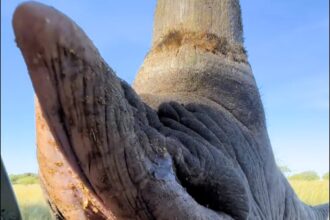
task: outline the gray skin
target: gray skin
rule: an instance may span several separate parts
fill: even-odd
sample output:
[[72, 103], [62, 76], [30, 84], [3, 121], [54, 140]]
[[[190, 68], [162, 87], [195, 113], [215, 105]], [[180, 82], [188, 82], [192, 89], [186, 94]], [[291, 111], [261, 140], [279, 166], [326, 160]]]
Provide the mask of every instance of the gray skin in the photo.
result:
[[134, 82], [134, 89], [116, 76], [114, 72], [104, 61], [97, 50], [81, 29], [67, 17], [54, 9], [38, 3], [25, 3], [16, 8], [13, 23], [17, 43], [25, 59], [37, 97], [37, 120], [38, 152], [41, 181], [49, 202], [58, 219], [213, 219], [279, 219], [298, 220], [324, 219], [328, 218], [328, 205], [313, 207], [306, 205], [299, 200], [285, 178], [276, 166], [267, 132], [264, 112], [257, 87], [243, 45], [242, 29], [239, 2], [235, 0], [193, 0], [189, 1], [159, 0], [156, 11], [153, 44]]

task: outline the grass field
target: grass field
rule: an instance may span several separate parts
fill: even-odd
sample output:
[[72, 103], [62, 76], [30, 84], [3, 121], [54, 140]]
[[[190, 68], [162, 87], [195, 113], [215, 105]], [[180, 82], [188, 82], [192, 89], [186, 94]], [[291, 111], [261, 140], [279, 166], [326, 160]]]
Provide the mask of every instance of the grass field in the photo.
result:
[[325, 180], [307, 181], [295, 180], [291, 180], [290, 183], [294, 189], [299, 198], [307, 204], [310, 205], [317, 205], [329, 202], [329, 180]]
[[[47, 206], [43, 198], [41, 189], [38, 184], [34, 184], [30, 185], [14, 185], [14, 190], [16, 194], [22, 212], [23, 220], [48, 220], [52, 219]], [[289, 181], [297, 193], [299, 198], [307, 204], [312, 205], [316, 205], [325, 203], [329, 201], [329, 180], [305, 181], [297, 180], [295, 181]]]
[[39, 184], [24, 185], [20, 184], [15, 184], [13, 187], [20, 207], [23, 219], [24, 220], [51, 220], [52, 218], [48, 207], [43, 197], [42, 191], [39, 185]]

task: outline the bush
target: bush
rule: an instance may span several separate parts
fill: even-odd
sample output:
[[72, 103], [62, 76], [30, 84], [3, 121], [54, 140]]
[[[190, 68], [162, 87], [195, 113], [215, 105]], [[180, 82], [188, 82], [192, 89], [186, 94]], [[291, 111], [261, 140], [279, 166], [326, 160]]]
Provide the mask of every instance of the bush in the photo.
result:
[[322, 178], [324, 180], [329, 180], [329, 172], [328, 172], [324, 174]]
[[12, 184], [24, 184], [22, 185], [34, 184], [39, 183], [38, 175], [37, 174], [29, 173], [24, 173], [26, 174], [10, 175], [9, 176]]
[[290, 180], [302, 180], [309, 181], [318, 180], [321, 178], [318, 175], [315, 171], [307, 171], [293, 175], [287, 178]]

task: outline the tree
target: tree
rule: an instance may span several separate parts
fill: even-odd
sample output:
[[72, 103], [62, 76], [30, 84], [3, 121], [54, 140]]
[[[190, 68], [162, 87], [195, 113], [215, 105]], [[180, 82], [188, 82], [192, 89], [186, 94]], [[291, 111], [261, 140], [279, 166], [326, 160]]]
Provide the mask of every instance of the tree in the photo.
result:
[[324, 174], [322, 178], [324, 180], [329, 180], [329, 172], [328, 172]]
[[40, 170], [40, 178], [51, 206], [58, 218], [83, 219], [295, 219], [326, 219], [328, 206], [310, 207], [300, 202], [276, 165], [267, 133], [265, 117], [259, 93], [244, 49], [240, 8], [238, 0], [193, 0], [189, 1], [159, 0], [157, 4], [152, 48], [147, 55], [132, 87], [117, 77], [82, 30], [68, 18], [56, 10], [37, 3], [25, 3], [16, 10], [13, 21], [16, 40], [26, 62], [36, 95], [38, 158]]

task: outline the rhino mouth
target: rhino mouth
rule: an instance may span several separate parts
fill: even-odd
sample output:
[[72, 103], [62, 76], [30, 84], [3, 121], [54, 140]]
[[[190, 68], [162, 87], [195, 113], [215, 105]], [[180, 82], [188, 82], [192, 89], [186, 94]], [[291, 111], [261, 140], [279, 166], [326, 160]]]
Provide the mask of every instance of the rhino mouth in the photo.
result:
[[[141, 101], [129, 85], [118, 79], [102, 59], [98, 52], [82, 30], [65, 16], [50, 8], [36, 3], [29, 3], [21, 6], [15, 12], [13, 23], [17, 43], [27, 64], [33, 86], [38, 98], [44, 116], [61, 151], [74, 171], [88, 188], [117, 216], [126, 217], [122, 212], [131, 213], [130, 209], [126, 210], [118, 200], [125, 196], [129, 200], [136, 200], [135, 204], [128, 204], [134, 216], [138, 212], [142, 219], [156, 217], [161, 219], [169, 214], [159, 210], [160, 203], [155, 197], [170, 198], [171, 207], [178, 210], [173, 217], [184, 218], [195, 212], [191, 207], [197, 208], [211, 219], [246, 218], [249, 209], [246, 189], [240, 178], [243, 174], [231, 168], [236, 166], [229, 160], [236, 157], [235, 153], [221, 143], [207, 131], [208, 125], [212, 125], [217, 133], [222, 132], [218, 124], [203, 116], [204, 113], [216, 115], [215, 111], [205, 106], [194, 104], [184, 106], [174, 102], [162, 104], [156, 112]], [[116, 172], [121, 173], [120, 188], [111, 183], [119, 180], [112, 175]], [[105, 149], [104, 145], [117, 146], [113, 149]], [[180, 208], [182, 202], [187, 203], [186, 207]], [[146, 210], [146, 214], [137, 210]], [[219, 160], [215, 161], [216, 156]]]

